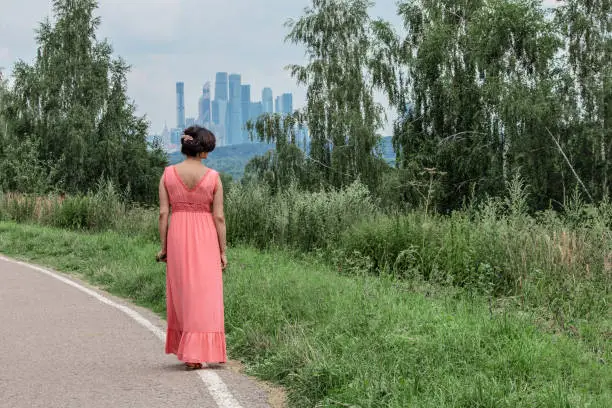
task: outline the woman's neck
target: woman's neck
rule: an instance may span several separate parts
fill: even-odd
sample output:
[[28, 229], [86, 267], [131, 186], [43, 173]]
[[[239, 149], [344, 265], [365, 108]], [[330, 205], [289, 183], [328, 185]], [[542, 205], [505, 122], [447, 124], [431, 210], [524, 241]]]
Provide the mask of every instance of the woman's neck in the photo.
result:
[[193, 163], [201, 163], [202, 159], [203, 158], [197, 157], [193, 157], [187, 156], [185, 161]]

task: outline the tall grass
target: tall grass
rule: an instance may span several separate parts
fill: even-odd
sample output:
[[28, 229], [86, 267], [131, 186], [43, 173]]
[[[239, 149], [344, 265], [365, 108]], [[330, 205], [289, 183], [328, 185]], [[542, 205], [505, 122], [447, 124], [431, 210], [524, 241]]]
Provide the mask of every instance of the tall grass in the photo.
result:
[[[261, 248], [285, 248], [301, 252], [316, 252], [343, 274], [391, 275], [402, 280], [429, 281], [437, 284], [459, 286], [502, 299], [508, 299], [524, 308], [542, 308], [559, 327], [566, 328], [581, 319], [604, 318], [608, 315], [612, 280], [612, 204], [604, 201], [599, 207], [585, 206], [576, 195], [566, 205], [566, 216], [551, 211], [530, 215], [526, 213], [527, 190], [518, 178], [508, 186], [508, 197], [492, 199], [446, 216], [417, 211], [389, 214], [382, 211], [363, 185], [355, 183], [344, 190], [307, 193], [292, 187], [274, 196], [265, 186], [233, 184], [226, 187], [225, 205], [230, 245], [245, 244]], [[154, 241], [158, 239], [156, 210], [126, 205], [112, 184], [99, 184], [96, 190], [85, 195], [64, 197], [53, 196], [41, 197], [5, 194], [0, 197], [0, 219], [34, 222], [45, 225], [76, 230], [113, 230]]]
[[122, 232], [132, 235], [140, 235], [155, 240], [158, 236], [155, 211], [136, 205], [128, 205], [120, 193], [111, 182], [104, 182], [96, 184], [96, 189], [84, 194], [66, 196], [54, 194], [43, 196], [24, 194], [0, 193], [0, 220], [9, 220], [19, 222], [32, 222], [42, 225], [72, 230], [101, 231], [113, 230]]
[[343, 190], [313, 193], [300, 191], [293, 186], [278, 195], [271, 195], [267, 187], [259, 185], [234, 185], [227, 194], [225, 207], [230, 241], [250, 244], [260, 248], [267, 248], [273, 246], [291, 248], [305, 251], [326, 248], [337, 240], [346, 228], [377, 213], [377, 208], [366, 187], [356, 183]]
[[415, 213], [393, 217], [380, 216], [357, 224], [343, 233], [339, 243], [336, 259], [340, 269], [351, 271], [357, 258], [373, 274], [385, 273], [408, 279], [426, 280], [444, 284], [452, 284], [499, 296], [518, 296], [517, 301], [533, 306], [545, 306], [555, 313], [557, 317], [586, 318], [592, 315], [601, 316], [609, 311], [610, 291], [612, 287], [612, 273], [606, 260], [611, 251], [611, 231], [601, 232], [587, 228], [578, 229], [542, 224], [533, 219], [525, 219], [519, 227], [506, 218], [475, 220], [465, 213], [455, 213], [449, 217], [429, 216]]

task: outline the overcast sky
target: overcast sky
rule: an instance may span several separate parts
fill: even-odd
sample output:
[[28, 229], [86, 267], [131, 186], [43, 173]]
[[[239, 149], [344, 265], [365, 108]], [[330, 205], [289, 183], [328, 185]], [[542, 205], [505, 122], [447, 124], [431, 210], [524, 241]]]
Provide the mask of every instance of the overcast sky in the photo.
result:
[[[311, 2], [307, 0], [99, 0], [98, 15], [103, 19], [98, 36], [109, 39], [117, 55], [122, 56], [133, 67], [128, 79], [128, 93], [135, 101], [139, 114], [146, 114], [151, 124], [151, 133], [158, 133], [166, 121], [169, 127], [175, 126], [175, 82], [185, 81], [186, 117], [197, 116], [197, 101], [204, 83], [209, 80], [214, 87], [214, 75], [218, 70], [242, 74], [242, 82], [251, 84], [252, 100], [260, 100], [262, 87], [271, 86], [275, 96], [284, 92], [294, 92], [294, 108], [304, 105], [305, 91], [297, 86], [284, 67], [289, 64], [304, 62], [303, 48], [284, 43], [287, 30], [283, 25], [289, 18], [297, 18]], [[40, 21], [51, 14], [51, 0], [0, 0], [0, 66], [9, 71], [18, 58], [31, 62], [35, 55], [34, 30]], [[396, 13], [396, 0], [377, 0], [372, 15], [399, 23]], [[384, 132], [390, 134], [388, 125]], [[555, 1], [545, 0], [549, 5]]]

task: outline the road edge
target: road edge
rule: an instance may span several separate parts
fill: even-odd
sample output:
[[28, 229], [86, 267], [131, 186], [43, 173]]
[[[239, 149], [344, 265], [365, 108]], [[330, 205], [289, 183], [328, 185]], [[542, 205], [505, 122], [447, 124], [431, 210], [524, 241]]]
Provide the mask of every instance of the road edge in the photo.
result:
[[[135, 304], [128, 299], [111, 294], [102, 288], [98, 287], [83, 279], [78, 274], [59, 271], [52, 268], [36, 264], [25, 258], [10, 257], [0, 252], [0, 261], [16, 264], [25, 267], [53, 278], [82, 292], [106, 305], [117, 309], [145, 328], [161, 341], [165, 341], [165, 334], [166, 322], [162, 317], [149, 309]], [[246, 408], [240, 405], [220, 376], [212, 370], [198, 370], [197, 373], [212, 397], [220, 408]], [[279, 386], [256, 378], [246, 374], [241, 362], [234, 360], [229, 360], [227, 366], [229, 370], [250, 380], [267, 394], [268, 403], [271, 408], [287, 408], [285, 391]]]

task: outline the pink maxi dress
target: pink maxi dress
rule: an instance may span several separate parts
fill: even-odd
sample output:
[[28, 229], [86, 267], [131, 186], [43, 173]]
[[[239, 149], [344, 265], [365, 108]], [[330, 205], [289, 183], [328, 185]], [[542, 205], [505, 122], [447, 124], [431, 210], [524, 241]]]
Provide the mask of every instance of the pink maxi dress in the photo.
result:
[[219, 176], [216, 171], [209, 169], [196, 186], [189, 189], [179, 176], [174, 165], [165, 169], [163, 179], [169, 197], [171, 216], [167, 239], [167, 333], [165, 350], [167, 354], [176, 354], [179, 360], [188, 363], [223, 363], [227, 360], [224, 322], [223, 286], [219, 242], [212, 214], [212, 203]]

